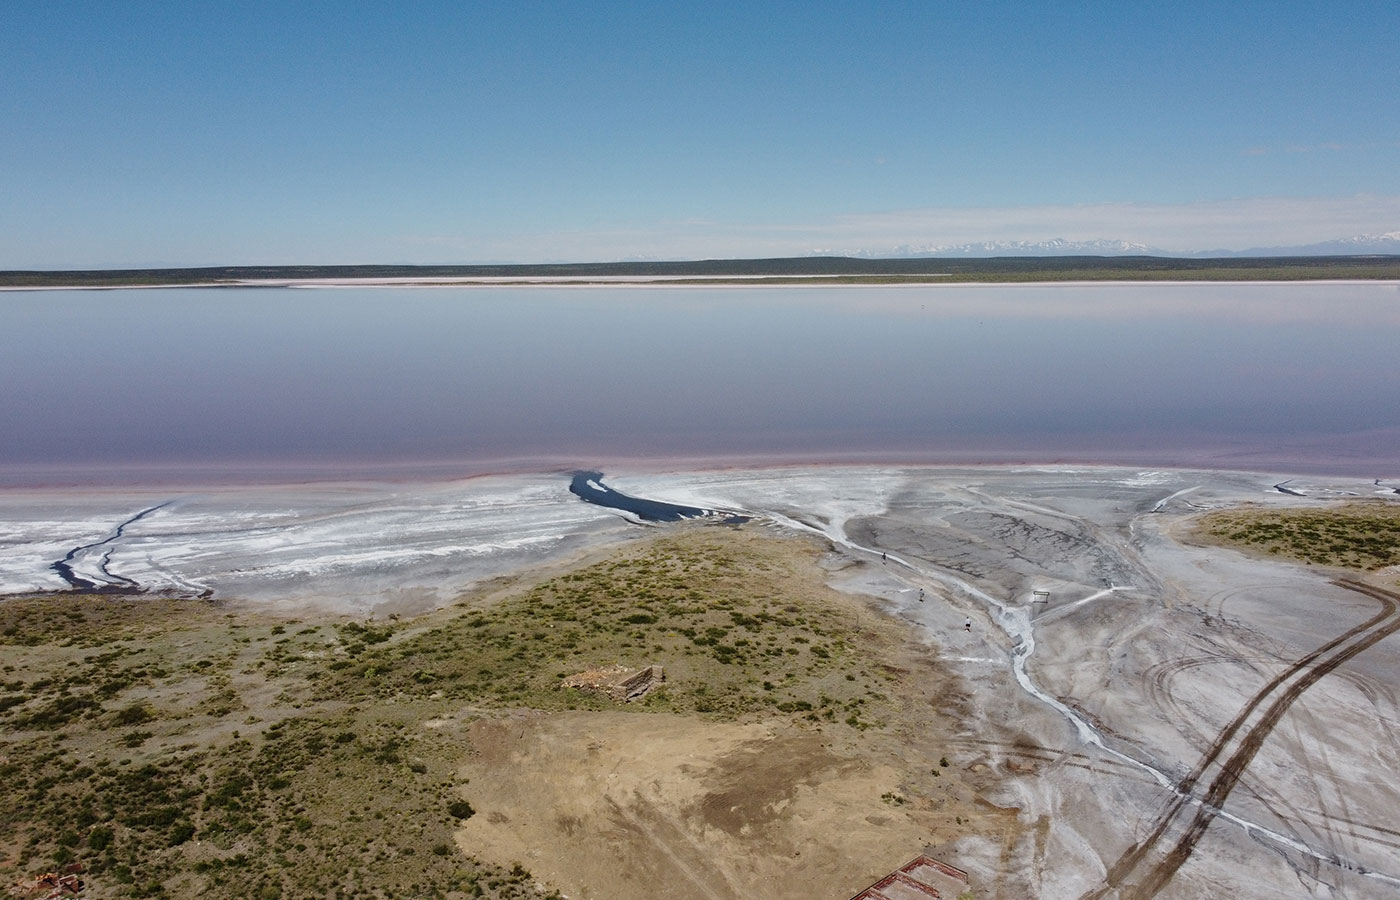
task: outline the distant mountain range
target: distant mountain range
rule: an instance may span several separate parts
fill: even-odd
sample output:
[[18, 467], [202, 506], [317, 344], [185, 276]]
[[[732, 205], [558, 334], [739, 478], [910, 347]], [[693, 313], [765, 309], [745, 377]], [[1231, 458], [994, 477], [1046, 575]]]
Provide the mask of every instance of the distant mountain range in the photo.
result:
[[1125, 240], [1101, 240], [1075, 241], [1058, 238], [1044, 241], [991, 241], [954, 245], [902, 245], [884, 250], [867, 251], [829, 250], [813, 251], [813, 255], [837, 255], [861, 258], [981, 258], [1005, 256], [1048, 257], [1073, 256], [1144, 256], [1192, 258], [1268, 257], [1299, 256], [1400, 255], [1400, 230], [1381, 234], [1366, 234], [1307, 245], [1264, 247], [1236, 250], [1173, 251]]
[[[1392, 231], [1381, 234], [1366, 234], [1314, 244], [1288, 247], [1254, 248], [1230, 255], [1243, 256], [1280, 256], [1365, 255], [1378, 254], [1387, 255], [1400, 254], [1400, 231]], [[1215, 253], [1199, 254], [1205, 256], [1224, 255]]]

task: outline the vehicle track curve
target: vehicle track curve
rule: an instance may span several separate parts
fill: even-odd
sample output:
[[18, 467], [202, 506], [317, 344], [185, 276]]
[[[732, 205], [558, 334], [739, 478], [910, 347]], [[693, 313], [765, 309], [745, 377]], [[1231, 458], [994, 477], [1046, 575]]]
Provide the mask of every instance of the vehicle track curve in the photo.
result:
[[[1400, 629], [1400, 595], [1345, 577], [1332, 583], [1379, 601], [1381, 609], [1374, 615], [1290, 664], [1254, 695], [1221, 732], [1189, 774], [1178, 784], [1176, 796], [1148, 836], [1131, 847], [1110, 867], [1101, 886], [1082, 895], [1082, 900], [1098, 900], [1115, 894], [1124, 900], [1149, 900], [1157, 895], [1189, 858], [1208, 826], [1221, 812], [1223, 805], [1264, 743], [1292, 704], [1309, 688], [1339, 666]], [[1163, 854], [1158, 853], [1169, 831], [1180, 825], [1188, 806], [1195, 809], [1173, 845]], [[1224, 755], [1217, 772], [1202, 796], [1196, 797], [1195, 787]], [[1226, 750], [1252, 717], [1255, 721], [1226, 757]], [[1146, 871], [1137, 881], [1128, 882], [1129, 877], [1146, 865]]]

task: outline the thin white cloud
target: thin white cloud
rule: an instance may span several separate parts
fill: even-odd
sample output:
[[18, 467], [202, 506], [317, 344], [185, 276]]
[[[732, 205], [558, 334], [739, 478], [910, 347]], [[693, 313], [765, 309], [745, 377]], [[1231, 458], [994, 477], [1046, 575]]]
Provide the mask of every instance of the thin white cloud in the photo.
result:
[[[1290, 154], [1307, 154], [1320, 150], [1337, 152], [1355, 148], [1336, 141], [1324, 141], [1314, 145], [1295, 143], [1272, 148], [1268, 146], [1259, 145], [1248, 147], [1241, 151], [1241, 156], [1265, 156], [1277, 150]], [[1368, 145], [1359, 145], [1363, 147]]]
[[558, 261], [624, 259], [674, 259], [791, 256], [819, 251], [883, 253], [899, 247], [951, 246], [983, 241], [1124, 240], [1171, 252], [1188, 252], [1299, 245], [1400, 229], [1400, 196], [1359, 195], [1340, 197], [1292, 198], [1242, 198], [1186, 204], [1113, 203], [1058, 206], [911, 209], [850, 214], [818, 221], [736, 225], [678, 218], [646, 228], [520, 234], [460, 240], [461, 260]]

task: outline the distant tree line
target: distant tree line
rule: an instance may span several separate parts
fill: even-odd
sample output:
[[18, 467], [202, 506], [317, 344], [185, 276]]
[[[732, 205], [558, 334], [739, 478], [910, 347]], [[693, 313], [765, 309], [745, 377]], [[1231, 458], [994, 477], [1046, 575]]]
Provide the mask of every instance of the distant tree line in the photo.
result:
[[774, 278], [817, 277], [865, 282], [896, 281], [926, 281], [1202, 280], [1400, 279], [1400, 256], [1354, 256], [1186, 258], [1139, 256], [1104, 256], [875, 259], [819, 256], [794, 258], [511, 265], [441, 265], [243, 266], [149, 269], [0, 271], [0, 287], [117, 287], [141, 285], [229, 284], [246, 281], [302, 279], [366, 279], [405, 278], [422, 280], [486, 278], [525, 279], [548, 277], [579, 279], [621, 277], [646, 278]]

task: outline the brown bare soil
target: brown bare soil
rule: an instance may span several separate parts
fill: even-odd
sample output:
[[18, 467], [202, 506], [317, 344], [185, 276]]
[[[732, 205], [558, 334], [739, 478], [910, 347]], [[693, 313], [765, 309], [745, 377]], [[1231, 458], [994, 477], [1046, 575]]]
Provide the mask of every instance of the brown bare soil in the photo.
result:
[[[755, 666], [718, 673], [665, 658], [672, 697], [685, 697], [707, 681], [717, 709], [738, 711], [719, 715], [640, 715], [620, 708], [555, 712], [519, 710], [458, 725], [470, 753], [459, 774], [479, 812], [456, 832], [458, 847], [497, 867], [521, 865], [571, 898], [803, 898], [848, 896], [926, 846], [942, 844], [974, 829], [1000, 841], [1002, 829], [1016, 830], [1015, 816], [993, 815], [977, 799], [979, 777], [944, 757], [952, 751], [939, 740], [957, 729], [962, 692], [954, 678], [931, 661], [935, 653], [898, 625], [869, 611], [863, 599], [829, 589], [816, 563], [822, 549], [809, 540], [695, 529], [680, 539], [687, 553], [722, 548], [747, 583], [730, 588], [779, 593], [789, 615], [808, 620], [818, 611], [833, 629], [825, 639], [845, 649], [833, 671], [786, 673], [768, 656]], [[799, 699], [796, 713], [732, 702], [747, 692], [746, 680], [774, 679], [796, 697], [808, 697], [803, 674], [823, 685], [809, 712]], [[841, 716], [824, 715], [831, 694], [845, 695]], [[874, 676], [881, 692], [864, 686]]]
[[783, 722], [711, 723], [664, 715], [640, 717], [607, 712], [530, 715], [476, 723], [467, 734], [475, 753], [463, 770], [473, 793], [487, 798], [456, 836], [460, 847], [502, 867], [518, 861], [572, 898], [632, 898], [843, 897], [852, 895], [882, 869], [955, 831], [939, 827], [954, 809], [971, 816], [972, 805], [956, 798], [936, 812], [932, 801], [960, 792], [956, 776], [945, 777], [942, 792], [917, 796], [902, 785], [921, 780], [886, 741], [872, 741], [863, 753], [836, 747], [818, 730], [797, 728]]

